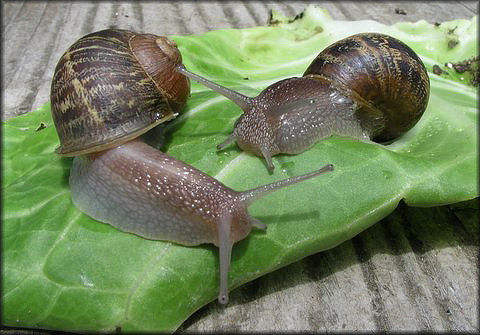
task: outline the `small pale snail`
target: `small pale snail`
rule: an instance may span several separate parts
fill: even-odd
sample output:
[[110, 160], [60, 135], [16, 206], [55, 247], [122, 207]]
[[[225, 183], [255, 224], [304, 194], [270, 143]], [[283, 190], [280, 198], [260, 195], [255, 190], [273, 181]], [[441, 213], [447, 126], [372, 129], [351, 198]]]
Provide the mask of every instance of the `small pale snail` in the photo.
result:
[[429, 80], [424, 64], [411, 48], [402, 42], [390, 36], [376, 33], [362, 33], [345, 38], [324, 49], [314, 60], [302, 76], [285, 79], [271, 85], [254, 98], [248, 97], [217, 84], [190, 72], [182, 65], [177, 68], [179, 72], [227, 97], [243, 109], [243, 113], [236, 121], [233, 132], [225, 141], [216, 147], [221, 150], [234, 141], [242, 149], [264, 157], [269, 169], [273, 170], [272, 156], [280, 153], [297, 154], [309, 148], [319, 140], [333, 134], [380, 142], [390, 141], [400, 136], [415, 125], [426, 109], [429, 95]]
[[148, 239], [170, 241], [190, 246], [206, 243], [212, 243], [219, 247], [220, 279], [219, 301], [225, 304], [228, 300], [228, 273], [232, 246], [236, 242], [246, 237], [253, 226], [265, 230], [265, 225], [249, 215], [247, 209], [254, 200], [281, 188], [314, 177], [333, 169], [331, 164], [311, 173], [282, 180], [242, 192], [234, 191], [206, 174], [146, 144], [138, 137], [159, 123], [172, 119], [185, 103], [190, 91], [188, 79], [173, 69], [181, 63], [181, 55], [174, 42], [164, 37], [121, 30], [108, 29], [87, 35], [79, 39], [66, 51], [57, 64], [51, 87], [51, 103], [53, 119], [60, 141], [57, 153], [66, 156], [75, 156], [70, 173], [69, 181], [74, 205], [92, 218], [111, 225], [123, 231], [132, 233]]

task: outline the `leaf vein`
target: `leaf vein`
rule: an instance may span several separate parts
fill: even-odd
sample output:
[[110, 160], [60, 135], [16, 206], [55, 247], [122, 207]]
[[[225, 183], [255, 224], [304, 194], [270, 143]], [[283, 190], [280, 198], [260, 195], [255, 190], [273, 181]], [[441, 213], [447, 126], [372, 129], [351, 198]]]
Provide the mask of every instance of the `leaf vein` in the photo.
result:
[[147, 277], [148, 273], [156, 269], [154, 264], [158, 264], [162, 257], [164, 257], [168, 250], [170, 249], [171, 243], [166, 243], [161, 251], [157, 252], [154, 252], [154, 255], [139, 274], [137, 278], [129, 290], [124, 314], [122, 319], [117, 324], [121, 325], [128, 320], [128, 315], [130, 311], [132, 304], [133, 298], [140, 286], [144, 281]]

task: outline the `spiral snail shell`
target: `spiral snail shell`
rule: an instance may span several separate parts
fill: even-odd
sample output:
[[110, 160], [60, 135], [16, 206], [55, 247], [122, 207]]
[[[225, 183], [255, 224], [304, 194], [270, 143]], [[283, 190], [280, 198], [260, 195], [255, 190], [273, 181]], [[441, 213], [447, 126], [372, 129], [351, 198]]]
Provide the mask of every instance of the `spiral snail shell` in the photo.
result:
[[175, 117], [187, 100], [190, 90], [189, 80], [174, 70], [175, 66], [181, 63], [181, 55], [174, 42], [164, 37], [148, 34], [140, 34], [125, 30], [109, 29], [88, 34], [76, 41], [63, 55], [57, 64], [51, 86], [51, 103], [54, 121], [59, 137], [61, 145], [56, 152], [68, 157], [94, 152], [113, 147], [137, 137], [159, 124]]
[[256, 97], [251, 98], [221, 86], [190, 72], [180, 65], [179, 71], [190, 78], [199, 82], [232, 100], [243, 109], [243, 113], [236, 121], [233, 132], [225, 141], [216, 147], [221, 150], [234, 141], [242, 149], [264, 157], [270, 170], [274, 168], [271, 156], [281, 153], [296, 154], [308, 149], [320, 139], [333, 135], [348, 136], [363, 140], [390, 141], [400, 136], [415, 125], [426, 109], [429, 95], [429, 79], [424, 65], [415, 52], [402, 42], [390, 36], [376, 33], [362, 33], [345, 38], [329, 46], [318, 55], [307, 69], [302, 77], [295, 77], [282, 80], [269, 86]]
[[380, 142], [390, 141], [402, 135], [416, 124], [423, 114], [427, 106], [429, 95], [429, 80], [427, 72], [423, 63], [415, 52], [404, 43], [390, 36], [376, 33], [364, 33], [348, 37], [333, 44], [321, 52], [306, 70], [303, 76], [310, 78], [332, 82], [354, 99], [358, 106], [355, 114], [371, 139]]

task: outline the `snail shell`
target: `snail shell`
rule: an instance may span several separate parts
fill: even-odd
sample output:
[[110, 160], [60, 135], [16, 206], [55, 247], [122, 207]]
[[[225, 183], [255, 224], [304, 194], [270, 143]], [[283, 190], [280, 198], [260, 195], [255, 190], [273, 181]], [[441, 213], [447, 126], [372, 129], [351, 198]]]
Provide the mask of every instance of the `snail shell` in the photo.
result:
[[174, 42], [166, 38], [150, 34], [140, 34], [124, 30], [108, 29], [86, 35], [78, 40], [63, 54], [56, 67], [51, 87], [51, 102], [53, 118], [61, 144], [57, 151], [60, 155], [75, 156], [98, 151], [113, 147], [137, 137], [159, 124], [175, 117], [188, 98], [190, 87], [188, 79], [173, 70], [181, 61], [181, 56]]
[[387, 35], [375, 33], [362, 33], [345, 38], [329, 46], [320, 53], [306, 70], [303, 76], [320, 80], [326, 80], [337, 86], [355, 101], [359, 105], [355, 113], [371, 139], [378, 142], [390, 141], [402, 135], [416, 124], [423, 114], [427, 106], [429, 95], [429, 79], [424, 64], [412, 49], [399, 40]]

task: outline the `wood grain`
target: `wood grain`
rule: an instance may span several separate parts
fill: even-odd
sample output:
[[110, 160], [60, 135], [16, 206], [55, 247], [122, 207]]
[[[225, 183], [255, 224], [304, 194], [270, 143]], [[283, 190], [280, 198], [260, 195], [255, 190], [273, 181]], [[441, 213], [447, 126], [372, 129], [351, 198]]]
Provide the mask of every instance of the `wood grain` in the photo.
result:
[[[182, 326], [178, 332], [245, 331], [312, 331], [317, 332], [340, 331], [449, 331], [478, 332], [478, 209], [476, 203], [470, 202], [460, 206], [447, 206], [427, 209], [411, 208], [401, 204], [395, 212], [363, 233], [333, 249], [316, 254], [255, 280], [232, 292], [230, 304], [224, 308], [214, 302], [197, 311]], [[216, 29], [250, 27], [267, 23], [271, 8], [291, 16], [301, 12], [310, 2], [264, 2], [254, 1], [232, 2], [73, 2], [7, 1], [2, 3], [3, 62], [2, 75], [3, 102], [2, 117], [8, 118], [34, 110], [49, 100], [50, 82], [55, 64], [65, 49], [79, 37], [89, 32], [109, 27], [116, 27], [167, 35], [182, 35], [199, 34]], [[478, 13], [478, 3], [465, 1], [439, 2], [325, 2], [315, 3], [327, 9], [335, 20], [375, 20], [387, 24], [403, 21], [413, 22], [423, 19], [431, 23], [461, 18], [469, 19]], [[402, 9], [407, 15], [395, 14], [397, 8]]]

